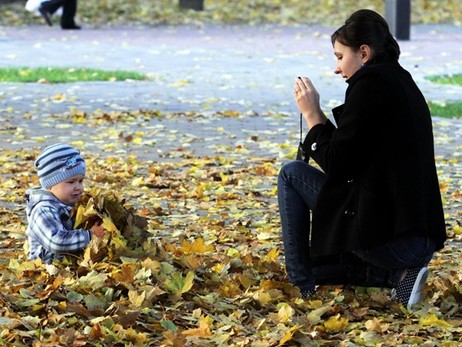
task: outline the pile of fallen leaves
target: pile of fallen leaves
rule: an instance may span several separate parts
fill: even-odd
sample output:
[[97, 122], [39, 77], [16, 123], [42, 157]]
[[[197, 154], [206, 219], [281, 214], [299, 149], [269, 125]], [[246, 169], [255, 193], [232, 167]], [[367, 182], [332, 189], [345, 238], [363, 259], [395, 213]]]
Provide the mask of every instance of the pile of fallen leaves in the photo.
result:
[[119, 260], [122, 257], [136, 256], [141, 254], [145, 254], [148, 250], [144, 246], [149, 234], [146, 230], [147, 224], [146, 219], [135, 214], [124, 207], [124, 201], [117, 197], [114, 192], [97, 192], [92, 196], [86, 193], [75, 207], [75, 229], [83, 228], [89, 230], [95, 224], [101, 225], [106, 231], [104, 238], [93, 238], [88, 246], [84, 255], [84, 261], [89, 262], [93, 262], [105, 260], [111, 262]]
[[[322, 346], [431, 345], [458, 346], [462, 341], [462, 293], [460, 264], [462, 260], [460, 245], [461, 198], [460, 163], [454, 158], [438, 157], [437, 161], [450, 238], [448, 244], [430, 263], [431, 274], [424, 290], [424, 299], [415, 312], [408, 312], [402, 305], [389, 300], [389, 289], [334, 286], [322, 286], [311, 300], [301, 300], [298, 290], [289, 284], [285, 274], [275, 187], [277, 173], [283, 161], [295, 155], [293, 146], [274, 144], [274, 154], [261, 158], [253, 155], [249, 143], [211, 150], [209, 156], [197, 155], [180, 146], [162, 153], [160, 161], [146, 158], [144, 138], [137, 141], [106, 131], [105, 136], [92, 139], [99, 143], [111, 143], [110, 152], [89, 151], [82, 142], [72, 144], [82, 149], [88, 165], [87, 194], [76, 208], [77, 224], [87, 227], [96, 222], [101, 223], [110, 231], [102, 240], [94, 241], [82, 255], [49, 265], [27, 260], [23, 248], [25, 236], [24, 191], [38, 182], [31, 165], [39, 150], [3, 151], [0, 157], [0, 286], [0, 345], [11, 346], [248, 346], [309, 345]], [[85, 114], [87, 123], [109, 128], [117, 115]], [[149, 113], [142, 117], [137, 110], [137, 117], [123, 116], [128, 128], [136, 122], [155, 121]], [[254, 136], [250, 143], [270, 149], [269, 144]], [[193, 117], [155, 113], [155, 118]], [[75, 111], [67, 121], [80, 123]], [[60, 115], [57, 119], [62, 123], [66, 117]]]
[[[156, 25], [161, 24], [189, 24], [200, 25], [206, 23], [236, 23], [255, 24], [268, 23], [291, 24], [302, 24], [319, 23], [338, 26], [355, 10], [361, 8], [369, 8], [385, 14], [385, 0], [346, 0], [342, 1], [328, 0], [319, 1], [315, 0], [298, 1], [294, 0], [256, 0], [250, 1], [204, 0], [204, 11], [185, 10], [179, 8], [179, 1], [165, 0], [152, 1], [148, 0], [100, 0], [98, 1], [78, 1], [78, 16], [80, 22], [98, 26], [129, 24]], [[451, 23], [459, 25], [462, 21], [462, 13], [459, 0], [413, 0], [411, 5], [413, 23]], [[11, 4], [0, 4], [0, 25], [18, 25], [36, 23], [43, 23], [42, 19], [24, 11], [24, 1], [17, 1]]]

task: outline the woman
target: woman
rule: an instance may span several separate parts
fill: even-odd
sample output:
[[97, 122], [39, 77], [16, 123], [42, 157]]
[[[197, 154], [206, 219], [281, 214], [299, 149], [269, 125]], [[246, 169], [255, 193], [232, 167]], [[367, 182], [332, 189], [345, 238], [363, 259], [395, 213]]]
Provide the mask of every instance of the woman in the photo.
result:
[[[347, 284], [394, 288], [395, 298], [410, 309], [418, 301], [428, 273], [426, 268], [434, 252], [442, 248], [446, 237], [444, 217], [435, 164], [431, 117], [426, 101], [410, 75], [398, 62], [400, 51], [398, 44], [391, 34], [385, 20], [373, 10], [358, 10], [331, 37], [337, 62], [335, 73], [345, 78], [348, 85], [344, 104], [332, 110], [336, 126], [321, 112], [318, 93], [310, 80], [305, 77], [296, 79], [294, 90], [296, 103], [309, 129], [302, 146], [307, 158], [312, 158], [320, 167], [322, 171], [301, 160], [289, 162], [282, 167], [278, 180], [278, 195], [287, 273], [291, 282], [300, 288], [303, 298], [312, 295], [319, 284]], [[310, 210], [312, 214], [312, 230], [310, 239]]]

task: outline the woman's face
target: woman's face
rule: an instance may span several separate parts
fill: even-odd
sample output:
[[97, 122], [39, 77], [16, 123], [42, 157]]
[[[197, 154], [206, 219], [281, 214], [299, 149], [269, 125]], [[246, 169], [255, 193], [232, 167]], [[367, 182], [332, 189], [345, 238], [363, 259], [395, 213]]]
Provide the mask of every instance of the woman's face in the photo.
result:
[[364, 62], [364, 52], [361, 48], [355, 52], [351, 47], [343, 45], [343, 44], [335, 40], [334, 45], [334, 54], [336, 57], [336, 67], [334, 71], [337, 74], [341, 74], [343, 78], [348, 79], [356, 73], [360, 69]]

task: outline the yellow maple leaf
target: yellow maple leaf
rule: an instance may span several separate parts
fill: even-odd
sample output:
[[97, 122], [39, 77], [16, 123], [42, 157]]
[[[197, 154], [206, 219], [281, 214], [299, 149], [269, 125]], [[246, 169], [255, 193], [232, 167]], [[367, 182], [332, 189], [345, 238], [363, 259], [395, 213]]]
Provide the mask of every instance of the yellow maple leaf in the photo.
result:
[[324, 321], [324, 326], [328, 332], [338, 332], [342, 331], [347, 327], [348, 323], [348, 319], [340, 316], [340, 314], [337, 314], [337, 315], [330, 318], [325, 323]]
[[81, 205], [79, 205], [76, 212], [75, 220], [74, 224], [74, 228], [76, 228], [82, 225], [84, 225], [85, 219], [86, 221], [85, 214], [85, 208]]
[[65, 101], [66, 98], [66, 94], [60, 93], [55, 94], [52, 98], [54, 101], [55, 102], [61, 102]]
[[159, 261], [151, 259], [152, 258], [147, 258], [141, 262], [141, 266], [147, 269], [150, 269], [152, 273], [156, 273], [158, 272], [160, 267], [161, 267], [161, 263]]
[[144, 177], [136, 177], [138, 178], [134, 178], [131, 183], [133, 187], [138, 187], [145, 184], [145, 180]]
[[176, 81], [172, 83], [170, 83], [171, 88], [172, 87], [180, 87], [185, 86], [190, 84], [190, 81], [185, 79], [183, 80]]
[[294, 309], [288, 304], [287, 303], [283, 303], [279, 309], [278, 312], [278, 317], [280, 322], [285, 323], [289, 322], [294, 313]]
[[231, 298], [236, 296], [242, 294], [242, 290], [240, 288], [239, 284], [233, 279], [228, 279], [218, 288], [218, 293], [222, 296]]
[[300, 326], [296, 325], [295, 325], [288, 330], [283, 337], [279, 342], [279, 346], [281, 346], [290, 341], [291, 339], [292, 341], [293, 334], [300, 329]]
[[123, 264], [121, 267], [116, 269], [111, 275], [114, 279], [120, 282], [129, 284], [130, 283], [134, 282], [135, 278], [135, 269], [136, 265], [134, 264]]
[[203, 238], [199, 237], [191, 243], [186, 240], [183, 240], [181, 245], [181, 249], [183, 253], [187, 254], [194, 253], [192, 254], [202, 253], [213, 252], [214, 248], [212, 244], [206, 245]]
[[127, 243], [125, 239], [117, 233], [115, 233], [111, 239], [110, 244], [117, 250], [124, 249], [127, 247]]
[[130, 328], [125, 331], [125, 338], [129, 341], [131, 341], [135, 343], [135, 345], [145, 345], [148, 338], [146, 334], [138, 331], [132, 328]]
[[185, 331], [182, 332], [182, 334], [188, 336], [207, 337], [212, 335], [211, 330], [211, 326], [213, 321], [211, 317], [205, 316], [206, 317], [203, 316], [199, 318], [199, 327], [197, 328], [189, 329]]
[[457, 225], [453, 228], [453, 232], [456, 234], [462, 234], [462, 226], [458, 225]]
[[199, 268], [199, 267], [203, 266], [203, 260], [200, 258], [192, 254], [188, 255], [186, 255], [186, 256], [182, 258], [184, 264], [188, 266], [188, 268], [195, 269]]
[[101, 226], [107, 230], [107, 231], [112, 232], [117, 232], [118, 230], [117, 228], [110, 217], [106, 216], [104, 216], [102, 220], [102, 222]]
[[237, 276], [239, 282], [245, 289], [249, 289], [251, 286], [256, 284], [257, 282], [257, 280], [252, 276], [247, 276], [246, 274], [242, 274]]
[[128, 297], [131, 303], [136, 307], [141, 307], [145, 299], [146, 295], [145, 291], [143, 291], [140, 293], [134, 290], [130, 290], [128, 293]]
[[383, 323], [375, 317], [374, 318], [365, 322], [365, 326], [368, 331], [372, 331], [380, 333], [382, 333], [388, 330], [389, 326], [389, 324], [385, 324]]
[[280, 251], [275, 248], [271, 248], [269, 252], [265, 255], [263, 259], [266, 261], [272, 262], [276, 262], [278, 258]]
[[254, 295], [254, 299], [259, 301], [261, 304], [266, 305], [272, 301], [272, 298], [270, 294], [266, 292], [258, 292]]
[[233, 118], [238, 117], [242, 114], [241, 113], [237, 111], [227, 110], [228, 111], [224, 111], [220, 112], [220, 114], [226, 117], [230, 117]]
[[419, 322], [420, 325], [423, 326], [432, 326], [449, 327], [452, 325], [451, 324], [442, 319], [438, 318], [435, 314], [431, 314], [431, 313], [426, 316], [420, 317]]

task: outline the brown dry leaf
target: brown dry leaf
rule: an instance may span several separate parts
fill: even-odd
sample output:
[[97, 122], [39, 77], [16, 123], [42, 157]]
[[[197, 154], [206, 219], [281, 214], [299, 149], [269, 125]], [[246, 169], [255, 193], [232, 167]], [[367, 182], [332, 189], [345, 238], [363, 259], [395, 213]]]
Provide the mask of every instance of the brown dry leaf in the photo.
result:
[[199, 319], [199, 324], [198, 328], [194, 328], [183, 331], [182, 334], [186, 336], [207, 337], [212, 336], [211, 327], [213, 321], [211, 317], [205, 316], [201, 316]]
[[[278, 170], [285, 158], [293, 158], [294, 144], [273, 142], [273, 133], [242, 130], [245, 139], [228, 146], [215, 146], [217, 140], [232, 134], [226, 126], [209, 126], [212, 122], [245, 121], [246, 114], [226, 117], [216, 113], [165, 113], [145, 110], [84, 112], [76, 110], [62, 115], [29, 114], [22, 118], [26, 123], [43, 121], [48, 127], [59, 124], [80, 133], [78, 141], [88, 163], [87, 196], [81, 203], [82, 209], [76, 211], [80, 225], [110, 220], [112, 232], [100, 240], [94, 239], [82, 254], [69, 255], [63, 262], [50, 265], [26, 260], [23, 247], [26, 229], [23, 201], [25, 189], [39, 183], [33, 172], [33, 160], [46, 137], [30, 137], [28, 133], [7, 134], [20, 129], [0, 129], [5, 138], [17, 143], [36, 141], [38, 148], [14, 151], [3, 150], [0, 155], [0, 246], [0, 324], [3, 328], [2, 339], [17, 345], [32, 345], [40, 334], [40, 344], [50, 346], [71, 344], [75, 346], [125, 345], [129, 346], [248, 345], [260, 346], [293, 345], [357, 345], [440, 345], [442, 340], [454, 345], [460, 342], [460, 306], [462, 299], [460, 264], [462, 260], [461, 238], [457, 228], [461, 224], [460, 201], [461, 162], [437, 157], [450, 240], [429, 264], [430, 274], [424, 289], [424, 298], [413, 314], [390, 305], [388, 289], [358, 293], [353, 289], [340, 286], [321, 286], [310, 300], [302, 300], [298, 289], [289, 284], [285, 268], [275, 185]], [[189, 135], [168, 127], [184, 122], [207, 128], [207, 139]], [[258, 114], [258, 121], [289, 123], [289, 115]], [[198, 154], [190, 148], [198, 142], [208, 155]], [[119, 137], [121, 133], [132, 136], [131, 142]], [[12, 123], [6, 111], [0, 118]], [[288, 129], [282, 126], [280, 131], [286, 136]], [[162, 141], [162, 150], [153, 144]], [[94, 129], [95, 137], [85, 136]], [[85, 121], [74, 122], [79, 117]]]
[[375, 317], [371, 320], [369, 320], [365, 322], [365, 326], [368, 331], [371, 331], [379, 333], [383, 333], [387, 331], [389, 327], [389, 324], [384, 323]]

